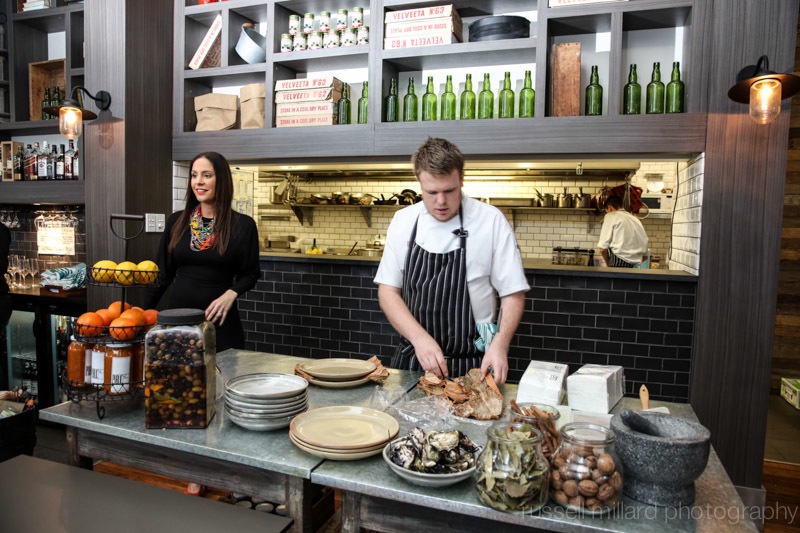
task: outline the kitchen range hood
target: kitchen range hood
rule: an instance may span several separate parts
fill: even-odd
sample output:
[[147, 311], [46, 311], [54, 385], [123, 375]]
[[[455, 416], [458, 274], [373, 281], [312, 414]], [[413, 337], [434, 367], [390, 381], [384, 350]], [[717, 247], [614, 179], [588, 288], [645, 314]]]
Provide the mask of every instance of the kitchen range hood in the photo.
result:
[[[554, 161], [484, 160], [468, 160], [465, 164], [465, 179], [497, 180], [548, 179], [597, 179], [622, 180], [636, 172], [641, 164], [637, 161], [624, 160]], [[238, 170], [258, 172], [261, 180], [268, 181], [290, 177], [295, 177], [304, 181], [318, 179], [391, 179], [407, 181], [416, 179], [410, 162], [393, 162], [372, 161], [368, 162], [336, 162], [305, 164], [268, 164], [235, 166]]]

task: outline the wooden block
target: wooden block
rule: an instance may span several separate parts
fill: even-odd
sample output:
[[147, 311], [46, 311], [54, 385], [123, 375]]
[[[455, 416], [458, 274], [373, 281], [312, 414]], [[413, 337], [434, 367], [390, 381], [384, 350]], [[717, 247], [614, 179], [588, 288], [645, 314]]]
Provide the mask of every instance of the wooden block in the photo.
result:
[[552, 84], [551, 88], [552, 102], [552, 116], [578, 116], [580, 112], [580, 73], [581, 59], [580, 55], [581, 47], [580, 43], [564, 43], [552, 45]]
[[66, 97], [65, 74], [65, 59], [59, 59], [55, 60], [43, 61], [29, 64], [29, 110], [30, 120], [42, 120], [42, 115], [41, 110], [43, 96], [44, 98], [45, 88], [50, 88], [51, 96], [53, 87], [58, 86], [62, 94], [62, 98]]

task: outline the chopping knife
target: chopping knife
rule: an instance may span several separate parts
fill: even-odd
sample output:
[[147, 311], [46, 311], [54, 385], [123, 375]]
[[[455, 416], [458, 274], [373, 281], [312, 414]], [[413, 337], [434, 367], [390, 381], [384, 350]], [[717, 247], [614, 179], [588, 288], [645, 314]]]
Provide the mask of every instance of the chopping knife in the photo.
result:
[[669, 414], [669, 409], [666, 407], [659, 407], [649, 408], [649, 392], [646, 385], [642, 384], [639, 390], [639, 395], [641, 403], [641, 410], [646, 411], [659, 412]]

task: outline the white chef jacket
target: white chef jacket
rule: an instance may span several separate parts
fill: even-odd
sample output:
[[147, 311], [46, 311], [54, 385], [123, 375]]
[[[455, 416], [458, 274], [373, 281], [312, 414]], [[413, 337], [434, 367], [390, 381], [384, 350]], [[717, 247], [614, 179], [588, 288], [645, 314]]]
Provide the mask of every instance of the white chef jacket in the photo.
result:
[[[468, 287], [475, 323], [486, 323], [495, 321], [495, 291], [501, 297], [529, 289], [513, 230], [504, 216], [497, 208], [468, 197], [462, 194], [462, 204], [463, 227], [469, 234], [466, 240], [466, 263]], [[374, 283], [402, 288], [408, 242], [414, 225], [418, 219], [416, 243], [427, 251], [434, 253], [446, 253], [459, 248], [459, 238], [451, 232], [460, 228], [460, 220], [458, 215], [445, 222], [438, 221], [426, 211], [423, 203], [419, 202], [396, 212], [387, 231], [386, 243]]]
[[629, 212], [619, 209], [605, 214], [597, 247], [601, 249], [610, 249], [615, 256], [629, 263], [636, 264], [641, 263], [643, 256], [648, 252], [648, 238], [640, 220]]

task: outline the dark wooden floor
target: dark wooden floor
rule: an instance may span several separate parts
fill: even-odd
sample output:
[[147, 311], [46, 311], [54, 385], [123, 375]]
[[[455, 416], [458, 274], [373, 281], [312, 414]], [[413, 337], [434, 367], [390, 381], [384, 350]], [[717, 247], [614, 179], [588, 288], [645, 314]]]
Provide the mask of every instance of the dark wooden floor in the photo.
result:
[[767, 492], [766, 503], [764, 515], [766, 533], [800, 533], [800, 465], [770, 461], [765, 461], [763, 472], [763, 485]]

